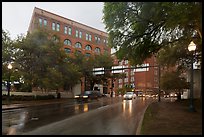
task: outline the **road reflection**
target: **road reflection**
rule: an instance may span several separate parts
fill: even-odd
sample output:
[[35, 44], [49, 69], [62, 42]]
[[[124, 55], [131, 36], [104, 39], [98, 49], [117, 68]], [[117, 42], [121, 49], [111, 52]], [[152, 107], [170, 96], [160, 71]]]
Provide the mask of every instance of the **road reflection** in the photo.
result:
[[83, 111], [86, 112], [88, 111], [88, 104], [86, 103], [82, 106], [84, 107]]
[[[123, 113], [125, 114], [132, 115], [132, 100], [123, 100]], [[127, 112], [128, 112], [128, 113], [127, 114]]]
[[3, 132], [5, 132], [7, 136], [8, 135], [15, 135], [17, 131], [23, 129], [25, 125], [25, 122], [26, 124], [29, 120], [29, 116], [27, 111], [22, 111], [24, 112], [21, 112], [17, 115], [15, 117], [11, 117], [11, 114], [8, 114], [8, 117], [10, 117], [7, 122], [8, 124], [7, 128], [5, 128]]

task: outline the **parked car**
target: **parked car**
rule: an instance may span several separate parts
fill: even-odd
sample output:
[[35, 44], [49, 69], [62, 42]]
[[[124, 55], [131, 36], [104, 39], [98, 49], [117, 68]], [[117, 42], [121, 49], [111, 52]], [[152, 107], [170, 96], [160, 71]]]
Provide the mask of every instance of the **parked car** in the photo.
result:
[[126, 101], [126, 99], [130, 100], [134, 98], [135, 99], [136, 98], [136, 94], [133, 92], [127, 92], [123, 95], [123, 99], [125, 99]]
[[88, 102], [89, 100], [98, 99], [99, 98], [97, 93], [93, 91], [89, 90], [91, 91], [83, 91], [85, 92], [77, 95], [76, 94], [74, 98], [79, 102]]

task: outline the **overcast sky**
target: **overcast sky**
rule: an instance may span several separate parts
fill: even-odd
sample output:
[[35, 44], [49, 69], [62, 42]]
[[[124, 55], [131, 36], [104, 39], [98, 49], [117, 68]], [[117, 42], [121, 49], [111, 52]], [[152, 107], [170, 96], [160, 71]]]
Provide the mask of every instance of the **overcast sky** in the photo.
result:
[[102, 20], [103, 14], [102, 9], [103, 11], [103, 2], [2, 2], [2, 28], [5, 30], [9, 31], [10, 35], [11, 38], [14, 39], [18, 37], [16, 36], [21, 34], [26, 35], [34, 8], [35, 7], [37, 7], [48, 11], [64, 17], [78, 22], [89, 26], [100, 30], [106, 32], [105, 27]]

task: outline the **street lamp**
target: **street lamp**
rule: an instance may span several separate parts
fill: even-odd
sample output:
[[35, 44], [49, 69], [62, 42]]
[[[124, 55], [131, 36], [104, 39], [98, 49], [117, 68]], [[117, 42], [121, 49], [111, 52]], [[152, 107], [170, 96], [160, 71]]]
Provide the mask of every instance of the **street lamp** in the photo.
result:
[[12, 65], [9, 63], [7, 67], [8, 67], [9, 71], [8, 79], [7, 83], [8, 89], [8, 101], [10, 104], [10, 81], [11, 73]]
[[195, 43], [192, 41], [191, 42], [188, 46], [188, 49], [191, 53], [192, 51], [191, 65], [191, 73], [190, 88], [190, 107], [189, 108], [190, 112], [194, 112], [195, 110], [194, 104], [193, 101], [193, 90], [194, 88], [193, 83], [194, 85], [193, 80], [193, 68], [194, 58], [193, 51], [195, 51], [196, 47]]

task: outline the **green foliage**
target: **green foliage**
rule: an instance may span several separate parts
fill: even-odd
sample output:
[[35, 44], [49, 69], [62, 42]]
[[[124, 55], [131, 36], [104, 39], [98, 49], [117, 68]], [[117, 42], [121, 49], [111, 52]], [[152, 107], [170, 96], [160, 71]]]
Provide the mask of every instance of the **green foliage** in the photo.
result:
[[79, 82], [80, 76], [80, 72], [78, 72], [79, 69], [73, 64], [72, 64], [64, 60], [68, 57], [63, 50], [63, 44], [57, 36], [53, 33], [47, 30], [41, 30], [41, 29], [33, 32], [32, 34], [28, 33], [26, 37], [19, 37], [14, 41], [10, 40], [8, 33], [2, 31], [3, 43], [4, 51], [3, 49], [2, 63], [4, 64], [2, 68], [2, 73], [4, 74], [3, 81], [7, 80], [8, 76], [8, 72], [7, 65], [11, 58], [7, 58], [8, 56], [12, 57], [12, 62], [13, 67], [11, 71], [11, 81], [20, 81], [20, 77], [24, 82], [19, 90], [24, 91], [32, 91], [32, 87], [38, 87], [47, 91], [52, 90], [57, 90], [63, 87], [67, 89], [71, 88], [74, 85]]
[[165, 90], [166, 91], [170, 91], [172, 90], [177, 91], [181, 91], [183, 89], [189, 89], [189, 84], [184, 77], [180, 77], [180, 73], [178, 71], [174, 71], [172, 72], [166, 72], [161, 78], [161, 89]]
[[107, 30], [109, 34], [109, 45], [117, 50], [116, 54], [119, 59], [128, 59], [133, 64], [142, 64], [145, 59], [151, 56], [156, 53], [161, 49], [167, 46], [174, 45], [178, 46], [180, 50], [181, 49], [188, 45], [192, 39], [192, 37], [197, 46], [197, 52], [201, 53], [202, 37], [202, 6], [200, 2], [116, 2], [105, 2], [103, 12], [104, 14], [103, 19]]

